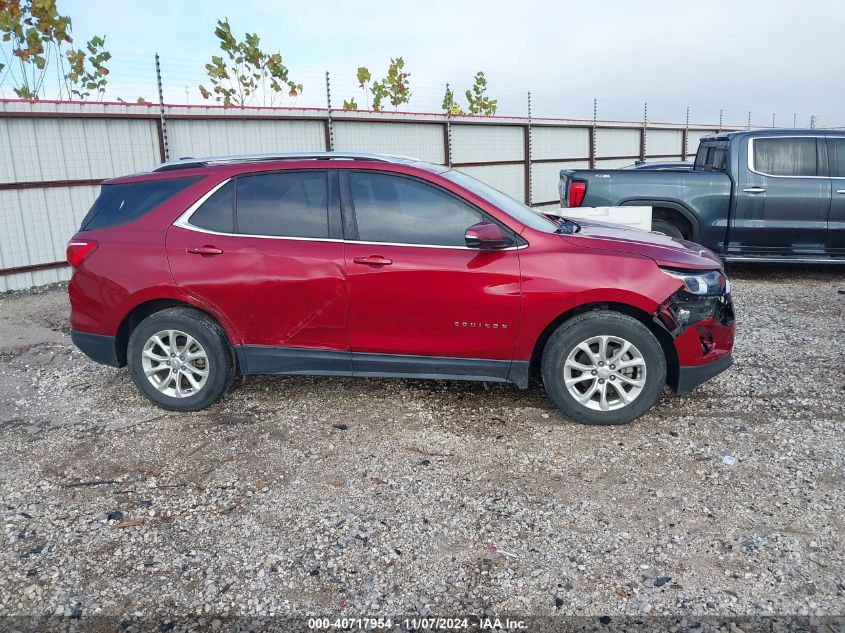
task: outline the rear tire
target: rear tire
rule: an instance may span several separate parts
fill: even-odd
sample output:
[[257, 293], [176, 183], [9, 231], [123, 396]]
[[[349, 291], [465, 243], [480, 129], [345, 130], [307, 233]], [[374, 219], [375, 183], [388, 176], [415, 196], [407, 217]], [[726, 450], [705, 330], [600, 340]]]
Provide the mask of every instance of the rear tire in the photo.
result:
[[235, 375], [235, 363], [231, 346], [219, 325], [207, 315], [192, 308], [176, 307], [156, 312], [145, 319], [135, 328], [129, 339], [127, 350], [127, 362], [131, 377], [143, 395], [162, 408], [175, 411], [196, 411], [206, 408], [218, 400], [230, 387]]
[[563, 323], [550, 337], [544, 349], [542, 360], [542, 375], [545, 388], [552, 401], [566, 416], [583, 424], [598, 425], [616, 425], [629, 423], [649, 411], [659, 399], [666, 381], [667, 369], [665, 355], [658, 341], [648, 328], [634, 318], [616, 312], [604, 310], [582, 314]]
[[652, 220], [652, 232], [661, 234], [680, 239], [685, 239], [685, 238], [681, 230], [673, 224], [665, 220], [657, 219]]

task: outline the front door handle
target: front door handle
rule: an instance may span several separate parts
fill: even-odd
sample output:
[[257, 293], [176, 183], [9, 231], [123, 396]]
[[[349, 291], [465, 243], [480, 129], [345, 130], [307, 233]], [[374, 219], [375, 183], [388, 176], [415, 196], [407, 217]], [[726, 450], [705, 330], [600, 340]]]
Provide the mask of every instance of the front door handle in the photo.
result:
[[354, 257], [353, 260], [355, 263], [362, 264], [375, 267], [379, 267], [389, 265], [393, 263], [391, 259], [386, 258], [379, 255], [373, 255], [366, 257]]
[[766, 192], [767, 189], [764, 187], [751, 187], [743, 189], [744, 192], [751, 193], [762, 193]]
[[204, 245], [199, 247], [188, 248], [187, 251], [190, 254], [197, 254], [203, 256], [213, 256], [222, 254], [223, 250], [216, 247], [212, 245]]
[[838, 194], [845, 194], [845, 189], [840, 189], [836, 190], [837, 195]]

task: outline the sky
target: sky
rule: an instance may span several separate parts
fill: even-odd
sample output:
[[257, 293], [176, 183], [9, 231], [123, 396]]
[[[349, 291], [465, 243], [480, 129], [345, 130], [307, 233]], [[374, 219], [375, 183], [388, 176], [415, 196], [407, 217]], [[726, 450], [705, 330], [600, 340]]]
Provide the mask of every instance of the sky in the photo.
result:
[[528, 90], [532, 94], [532, 116], [591, 118], [595, 98], [599, 118], [642, 121], [646, 101], [649, 121], [683, 122], [689, 105], [693, 123], [717, 123], [721, 109], [726, 124], [744, 124], [750, 111], [754, 124], [771, 124], [773, 113], [777, 126], [808, 125], [810, 115], [816, 115], [818, 124], [845, 125], [845, 2], [818, 0], [700, 0], [696, 2], [644, 0], [543, 1], [539, 0], [466, 2], [458, 0], [395, 1], [285, 0], [146, 0], [139, 2], [107, 0], [59, 0], [60, 12], [71, 16], [77, 43], [95, 34], [104, 34], [111, 54], [110, 97], [157, 99], [152, 55], [160, 53], [166, 102], [202, 104], [197, 85], [205, 80], [203, 65], [218, 49], [213, 33], [217, 19], [227, 16], [235, 33], [257, 32], [266, 51], [280, 51], [293, 79], [304, 84], [304, 92], [295, 105], [325, 107], [325, 72], [330, 70], [333, 107], [354, 96], [361, 105], [366, 99], [355, 83], [355, 70], [363, 64], [379, 77], [385, 73], [390, 57], [402, 56], [411, 75], [412, 100], [405, 110], [438, 111], [446, 81], [461, 95], [479, 69], [487, 74], [489, 95], [499, 100], [499, 114], [526, 115]]

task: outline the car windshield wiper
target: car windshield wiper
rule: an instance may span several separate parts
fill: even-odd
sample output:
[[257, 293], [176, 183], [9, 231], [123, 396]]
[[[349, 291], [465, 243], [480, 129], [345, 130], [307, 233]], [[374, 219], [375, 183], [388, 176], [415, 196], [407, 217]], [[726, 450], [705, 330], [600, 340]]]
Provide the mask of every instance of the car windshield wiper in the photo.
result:
[[565, 218], [555, 218], [558, 225], [558, 228], [554, 232], [561, 234], [573, 234], [581, 231], [581, 226], [577, 223], [569, 219]]

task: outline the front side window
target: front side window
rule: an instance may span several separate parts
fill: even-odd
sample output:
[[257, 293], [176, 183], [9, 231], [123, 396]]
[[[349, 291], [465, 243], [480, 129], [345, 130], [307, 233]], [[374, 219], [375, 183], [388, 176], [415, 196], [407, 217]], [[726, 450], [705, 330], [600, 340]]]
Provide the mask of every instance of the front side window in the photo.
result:
[[388, 174], [369, 172], [355, 172], [350, 175], [350, 179], [359, 239], [363, 241], [408, 244], [454, 246], [465, 246], [465, 232], [467, 228], [483, 220], [482, 213], [448, 193], [428, 184], [410, 178]]
[[817, 146], [815, 138], [805, 138], [785, 137], [783, 138], [762, 138], [752, 139], [753, 170], [766, 175], [779, 176], [815, 176], [819, 175]]
[[303, 172], [268, 173], [238, 177], [236, 181], [236, 232], [241, 234], [292, 237], [328, 238], [329, 233], [327, 172], [315, 170]]

